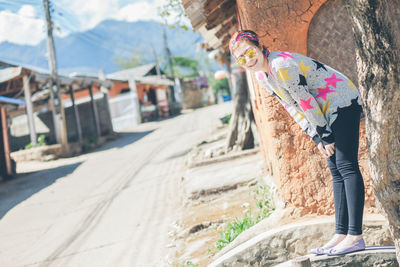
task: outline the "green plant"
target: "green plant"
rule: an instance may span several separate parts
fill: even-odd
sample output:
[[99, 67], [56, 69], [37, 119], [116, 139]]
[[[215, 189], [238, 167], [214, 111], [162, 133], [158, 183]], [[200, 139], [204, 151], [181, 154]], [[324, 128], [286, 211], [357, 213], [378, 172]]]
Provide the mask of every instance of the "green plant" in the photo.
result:
[[172, 29], [179, 28], [177, 29], [189, 30], [189, 28], [186, 22], [188, 17], [186, 13], [182, 4], [181, 0], [168, 0], [163, 2], [165, 2], [165, 3], [158, 12], [160, 17], [163, 19], [165, 25]]
[[216, 94], [220, 93], [224, 95], [228, 95], [230, 94], [229, 89], [229, 84], [227, 79], [226, 78], [219, 80], [214, 79], [216, 78], [211, 77], [210, 81], [210, 85], [212, 88], [214, 94]]
[[98, 136], [94, 134], [91, 135], [87, 137], [84, 137], [82, 141], [82, 150], [85, 151], [89, 151], [92, 147], [93, 145], [97, 144], [98, 140]]
[[256, 215], [253, 215], [251, 209], [243, 215], [242, 219], [236, 219], [228, 224], [224, 230], [219, 232], [221, 238], [216, 242], [216, 247], [220, 250], [234, 240], [239, 234], [248, 229], [262, 220], [268, 217], [274, 209], [271, 204], [269, 197], [268, 191], [266, 186], [260, 185], [255, 191], [255, 195], [254, 197], [258, 211]]
[[257, 207], [259, 208], [259, 212], [257, 216], [256, 223], [260, 222], [260, 221], [269, 216], [274, 209], [272, 206], [270, 199], [270, 196], [268, 192], [268, 188], [263, 185], [261, 185], [256, 189], [254, 198], [256, 202]]
[[232, 114], [229, 114], [221, 118], [220, 119], [223, 124], [229, 124], [230, 122], [230, 120], [232, 116]]
[[187, 267], [185, 266], [190, 267], [197, 267], [200, 265], [198, 264], [194, 264], [194, 263], [190, 261], [186, 261], [186, 262], [180, 264], [179, 266], [182, 267]]
[[45, 141], [46, 136], [43, 134], [42, 134], [37, 138], [37, 142], [36, 144], [30, 143], [25, 146], [25, 149], [29, 149], [31, 148], [43, 146], [47, 145], [46, 140]]
[[41, 134], [40, 136], [39, 134], [38, 141], [39, 146], [43, 146], [46, 145], [46, 141], [45, 140], [46, 136], [43, 134]]
[[220, 250], [223, 248], [235, 239], [239, 234], [253, 226], [255, 222], [252, 215], [251, 210], [245, 214], [244, 215], [241, 219], [235, 219], [235, 221], [228, 223], [227, 227], [222, 231], [218, 233], [220, 233], [220, 239], [216, 242], [216, 247]]
[[119, 58], [115, 58], [115, 63], [122, 69], [128, 69], [136, 67], [144, 64], [145, 61], [143, 56], [145, 53], [145, 52], [142, 47], [138, 47], [134, 48], [130, 56], [123, 57]]

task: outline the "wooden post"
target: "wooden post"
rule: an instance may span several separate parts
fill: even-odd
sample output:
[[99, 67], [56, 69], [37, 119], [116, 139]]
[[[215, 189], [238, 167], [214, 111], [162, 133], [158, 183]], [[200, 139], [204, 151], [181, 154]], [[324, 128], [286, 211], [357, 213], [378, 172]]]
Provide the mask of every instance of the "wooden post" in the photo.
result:
[[107, 119], [106, 117], [105, 120], [107, 120], [108, 123], [107, 123], [110, 130], [110, 134], [112, 134], [114, 133], [112, 121], [110, 109], [109, 104], [109, 97], [106, 87], [104, 92], [102, 89], [103, 95], [103, 101], [106, 108]]
[[7, 116], [5, 107], [0, 107], [0, 116], [1, 130], [0, 135], [1, 133], [0, 140], [0, 172], [1, 176], [6, 179], [13, 175], [13, 171], [10, 154], [10, 147], [8, 131]]
[[103, 102], [105, 105], [106, 110], [107, 118], [102, 118], [102, 121], [106, 120], [109, 123], [107, 123], [110, 130], [110, 134], [114, 134], [114, 130], [111, 116], [109, 98], [109, 91], [107, 87], [105, 86], [106, 78], [105, 74], [103, 69], [100, 69], [98, 75], [98, 77], [100, 81], [100, 90], [103, 94]]
[[[54, 94], [52, 99], [53, 105], [53, 119], [55, 126], [57, 142], [62, 144], [64, 151], [68, 153], [69, 151], [67, 133], [65, 118], [65, 112], [63, 108], [61, 96], [60, 87], [57, 70], [57, 66], [55, 49], [53, 36], [52, 32], [53, 28], [53, 23], [51, 19], [49, 0], [43, 0], [44, 11], [46, 19], [47, 33], [47, 43], [49, 55], [48, 62], [49, 68], [51, 73], [50, 84], [50, 90], [52, 90], [54, 82], [56, 86], [56, 93], [55, 95], [59, 102], [58, 104], [60, 109], [55, 107]], [[51, 91], [52, 95], [53, 91]]]
[[128, 80], [128, 82], [130, 89], [131, 94], [134, 107], [134, 112], [136, 112], [136, 116], [137, 118], [135, 123], [140, 124], [141, 122], [141, 118], [140, 105], [138, 97], [137, 89], [135, 80], [131, 78], [131, 79]]
[[50, 104], [49, 102], [50, 107], [49, 107], [52, 113], [53, 122], [54, 130], [54, 135], [57, 143], [61, 143], [60, 137], [59, 134], [59, 123], [57, 118], [57, 114], [55, 104], [55, 100], [53, 88], [53, 82], [51, 78], [49, 80], [49, 86]]
[[59, 101], [59, 105], [60, 111], [59, 117], [60, 121], [59, 121], [61, 130], [60, 128], [61, 143], [66, 154], [69, 154], [68, 135], [67, 133], [66, 118], [64, 106], [62, 101], [61, 90], [59, 89], [61, 89], [58, 78], [56, 81], [58, 90], [57, 91], [57, 97]]
[[229, 93], [231, 96], [233, 100], [234, 97], [232, 75], [232, 70], [231, 63], [232, 65], [231, 55], [230, 53], [226, 53], [225, 56], [225, 60], [227, 68], [227, 72], [228, 72], [227, 78], [229, 86]]
[[93, 91], [92, 86], [93, 88], [93, 83], [91, 83], [89, 87], [89, 91], [91, 100], [91, 105], [92, 111], [95, 127], [96, 133], [99, 138], [101, 136], [101, 132], [99, 122], [99, 118], [97, 110], [97, 108], [96, 104], [94, 100]]
[[26, 110], [28, 119], [28, 123], [30, 132], [30, 139], [32, 144], [37, 144], [37, 137], [34, 120], [33, 113], [33, 106], [31, 98], [30, 83], [28, 75], [24, 75], [23, 78], [23, 85], [25, 98], [26, 106]]
[[155, 50], [152, 44], [151, 43], [151, 47], [154, 60], [156, 68], [157, 76], [160, 77], [161, 77], [161, 74], [157, 58]]
[[69, 85], [71, 100], [72, 102], [73, 112], [75, 124], [76, 129], [77, 133], [78, 140], [81, 144], [83, 140], [82, 136], [82, 132], [79, 115], [78, 108], [75, 103], [74, 93], [73, 86]]
[[309, 258], [310, 257], [304, 256], [300, 257], [299, 257], [292, 260], [292, 266], [295, 267], [311, 267], [311, 262]]

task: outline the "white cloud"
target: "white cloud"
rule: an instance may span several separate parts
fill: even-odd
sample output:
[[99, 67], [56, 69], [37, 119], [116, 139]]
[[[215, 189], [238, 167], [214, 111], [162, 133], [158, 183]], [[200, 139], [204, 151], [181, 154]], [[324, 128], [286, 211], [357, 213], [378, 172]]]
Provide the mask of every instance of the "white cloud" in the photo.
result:
[[86, 1], [78, 0], [62, 0], [64, 5], [73, 13], [74, 13], [79, 20], [79, 22], [81, 29], [78, 30], [84, 30], [92, 28], [105, 19], [110, 18], [114, 15], [118, 13], [119, 9], [118, 0], [102, 0], [100, 4], [98, 0], [84, 0]]
[[146, 2], [136, 2], [138, 3], [129, 4], [121, 8], [118, 13], [114, 18], [118, 20], [122, 20], [132, 22], [132, 21], [143, 20], [160, 20], [158, 13], [157, 6], [153, 4]]
[[100, 5], [98, 0], [88, 0], [84, 1], [80, 0], [62, 0], [62, 5], [75, 14], [79, 21], [80, 29], [78, 30], [86, 30], [94, 27], [103, 20], [110, 19], [122, 20], [131, 22], [139, 20], [152, 20], [161, 21], [157, 9], [167, 2], [167, 0], [158, 0], [148, 1], [144, 0], [140, 1], [136, 1], [132, 0], [132, 3], [122, 6], [120, 4], [120, 0], [102, 0]]
[[[73, 31], [82, 31], [90, 29], [94, 27], [103, 20], [110, 19], [122, 20], [131, 22], [139, 20], [152, 20], [161, 21], [158, 9], [168, 1], [166, 0], [133, 0], [127, 5], [121, 6], [122, 0], [62, 0], [58, 0], [54, 2], [55, 8], [59, 8], [64, 14], [71, 13], [69, 19], [76, 21], [75, 25], [60, 25], [63, 32], [54, 31], [55, 35], [63, 36], [67, 35]], [[45, 27], [43, 18], [37, 18], [35, 7], [31, 5], [23, 5], [16, 13], [6, 10], [0, 11], [0, 42], [7, 41], [19, 44], [23, 44], [36, 45], [45, 38]], [[127, 0], [122, 1], [127, 4]]]
[[30, 18], [35, 18], [36, 12], [35, 13], [35, 8], [33, 6], [29, 5], [23, 5], [18, 12], [18, 15], [24, 16]]
[[45, 36], [44, 26], [44, 22], [40, 19], [35, 19], [35, 10], [33, 6], [29, 5], [23, 5], [17, 13], [13, 13], [7, 10], [0, 11], [0, 42], [7, 41], [19, 44], [24, 44], [35, 45], [39, 43]]

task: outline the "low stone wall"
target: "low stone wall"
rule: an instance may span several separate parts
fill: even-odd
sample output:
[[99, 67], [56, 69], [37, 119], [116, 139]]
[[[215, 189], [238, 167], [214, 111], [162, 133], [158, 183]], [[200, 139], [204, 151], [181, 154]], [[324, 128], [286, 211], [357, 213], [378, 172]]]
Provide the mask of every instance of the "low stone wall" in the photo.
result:
[[18, 164], [18, 162], [31, 161], [43, 161], [52, 160], [57, 158], [63, 155], [63, 151], [62, 146], [61, 144], [56, 144], [54, 145], [48, 145], [26, 149], [14, 152], [11, 153], [11, 158], [15, 160]]
[[[224, 266], [273, 266], [297, 257], [308, 254], [310, 249], [315, 247], [319, 247], [329, 240], [335, 231], [334, 218], [322, 219], [317, 219], [295, 223], [288, 224], [278, 227], [287, 215], [284, 210], [279, 210], [269, 218], [264, 220], [255, 226], [239, 235], [236, 240], [215, 256], [215, 261], [210, 264], [209, 267]], [[386, 221], [382, 216], [376, 215], [371, 215], [364, 218], [364, 238], [367, 246], [393, 245]]]
[[48, 145], [21, 150], [11, 153], [11, 157], [15, 162], [36, 161], [47, 161], [57, 159], [57, 158], [71, 156], [79, 154], [82, 152], [82, 145], [79, 142], [69, 143], [69, 151], [64, 151], [61, 144]]
[[[399, 265], [396, 259], [395, 248], [394, 246], [381, 246], [377, 247], [369, 247], [363, 251], [352, 253], [340, 256], [330, 256], [324, 255], [318, 256], [314, 255], [306, 256], [311, 264], [312, 267], [341, 266], [352, 267], [363, 267], [367, 266], [382, 267], [398, 267]], [[293, 260], [287, 262], [274, 266], [276, 267], [293, 267]]]

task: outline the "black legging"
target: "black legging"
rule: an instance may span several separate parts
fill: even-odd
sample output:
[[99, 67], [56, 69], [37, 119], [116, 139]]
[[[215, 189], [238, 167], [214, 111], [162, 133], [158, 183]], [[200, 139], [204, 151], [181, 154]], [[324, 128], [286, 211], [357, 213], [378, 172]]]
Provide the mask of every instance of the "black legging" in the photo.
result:
[[359, 169], [358, 160], [359, 130], [361, 107], [357, 105], [353, 105], [349, 107], [338, 109], [338, 116], [331, 126], [335, 141], [335, 153], [328, 159], [328, 163], [333, 179], [334, 204], [335, 208], [336, 230], [336, 234], [343, 234], [358, 235], [362, 234], [362, 225], [364, 204], [365, 192], [363, 179]]

